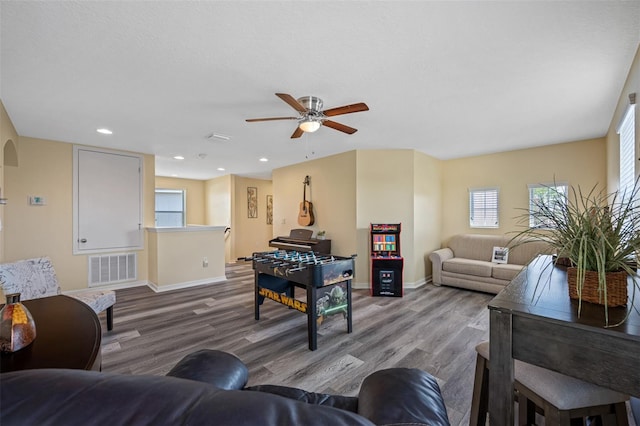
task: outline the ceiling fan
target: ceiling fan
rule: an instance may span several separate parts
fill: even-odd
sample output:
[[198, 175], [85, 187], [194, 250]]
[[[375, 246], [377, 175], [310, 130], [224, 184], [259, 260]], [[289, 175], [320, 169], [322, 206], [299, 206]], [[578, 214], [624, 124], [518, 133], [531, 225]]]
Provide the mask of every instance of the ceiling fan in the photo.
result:
[[246, 119], [247, 122], [252, 122], [282, 120], [298, 120], [298, 126], [290, 138], [298, 138], [305, 132], [314, 132], [323, 125], [348, 134], [354, 133], [358, 130], [327, 118], [344, 114], [366, 111], [370, 108], [364, 103], [359, 103], [322, 110], [323, 102], [320, 98], [313, 96], [306, 96], [296, 99], [289, 94], [279, 93], [275, 93], [278, 97], [288, 104], [298, 112], [299, 116], [295, 117], [280, 117], [262, 118]]

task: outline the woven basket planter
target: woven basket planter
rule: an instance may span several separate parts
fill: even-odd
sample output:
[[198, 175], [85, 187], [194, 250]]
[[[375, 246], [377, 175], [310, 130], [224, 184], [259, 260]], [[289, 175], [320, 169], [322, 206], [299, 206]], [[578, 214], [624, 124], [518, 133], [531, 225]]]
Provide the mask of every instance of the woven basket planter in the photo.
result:
[[[579, 296], [577, 286], [577, 268], [570, 266], [567, 270], [567, 274], [570, 298], [577, 300], [581, 299], [588, 302], [603, 305], [605, 305], [604, 291], [600, 292], [598, 289], [598, 272], [586, 270], [585, 274], [581, 297]], [[605, 274], [607, 290], [607, 301], [606, 305], [609, 307], [626, 306], [627, 302], [627, 282], [628, 274], [623, 271], [618, 272], [609, 272]]]

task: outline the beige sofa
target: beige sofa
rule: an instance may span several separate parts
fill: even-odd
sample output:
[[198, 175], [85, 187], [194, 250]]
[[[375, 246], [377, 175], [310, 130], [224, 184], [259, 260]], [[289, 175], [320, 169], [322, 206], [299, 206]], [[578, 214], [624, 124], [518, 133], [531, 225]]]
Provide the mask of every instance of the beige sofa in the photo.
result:
[[435, 251], [429, 255], [432, 265], [432, 278], [435, 285], [446, 285], [497, 294], [534, 258], [539, 254], [550, 254], [550, 249], [546, 243], [538, 241], [517, 245], [509, 250], [507, 263], [492, 263], [493, 247], [507, 247], [512, 237], [501, 235], [460, 234], [452, 237], [444, 248]]

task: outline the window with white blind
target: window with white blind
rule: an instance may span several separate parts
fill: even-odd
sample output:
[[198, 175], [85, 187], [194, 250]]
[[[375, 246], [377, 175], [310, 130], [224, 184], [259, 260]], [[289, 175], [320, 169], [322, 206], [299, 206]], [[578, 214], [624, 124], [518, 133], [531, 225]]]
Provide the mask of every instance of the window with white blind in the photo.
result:
[[499, 190], [495, 187], [490, 188], [473, 188], [469, 190], [470, 214], [470, 227], [475, 228], [499, 228], [498, 212]]
[[635, 160], [636, 156], [635, 147], [635, 104], [631, 104], [627, 109], [618, 128], [618, 132], [620, 140], [620, 177], [619, 184], [620, 194], [630, 196], [633, 189], [635, 178]]
[[553, 209], [556, 203], [559, 211], [562, 207], [561, 206], [566, 204], [567, 200], [568, 192], [569, 187], [567, 183], [554, 183], [552, 184], [528, 184], [529, 194], [529, 226], [533, 228], [552, 229], [555, 225], [550, 221], [544, 221], [545, 214], [534, 214], [540, 212], [540, 205]]
[[155, 189], [155, 223], [156, 227], [182, 227], [186, 225], [185, 204], [185, 190], [169, 189]]

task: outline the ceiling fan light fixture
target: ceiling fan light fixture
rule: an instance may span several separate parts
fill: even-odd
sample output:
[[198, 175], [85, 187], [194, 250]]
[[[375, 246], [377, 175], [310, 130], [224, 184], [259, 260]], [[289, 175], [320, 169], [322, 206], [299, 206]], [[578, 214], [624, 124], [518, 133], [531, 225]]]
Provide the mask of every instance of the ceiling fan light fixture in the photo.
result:
[[320, 128], [321, 124], [319, 121], [308, 118], [307, 118], [300, 122], [299, 127], [299, 128], [305, 132], [314, 132], [318, 130]]

